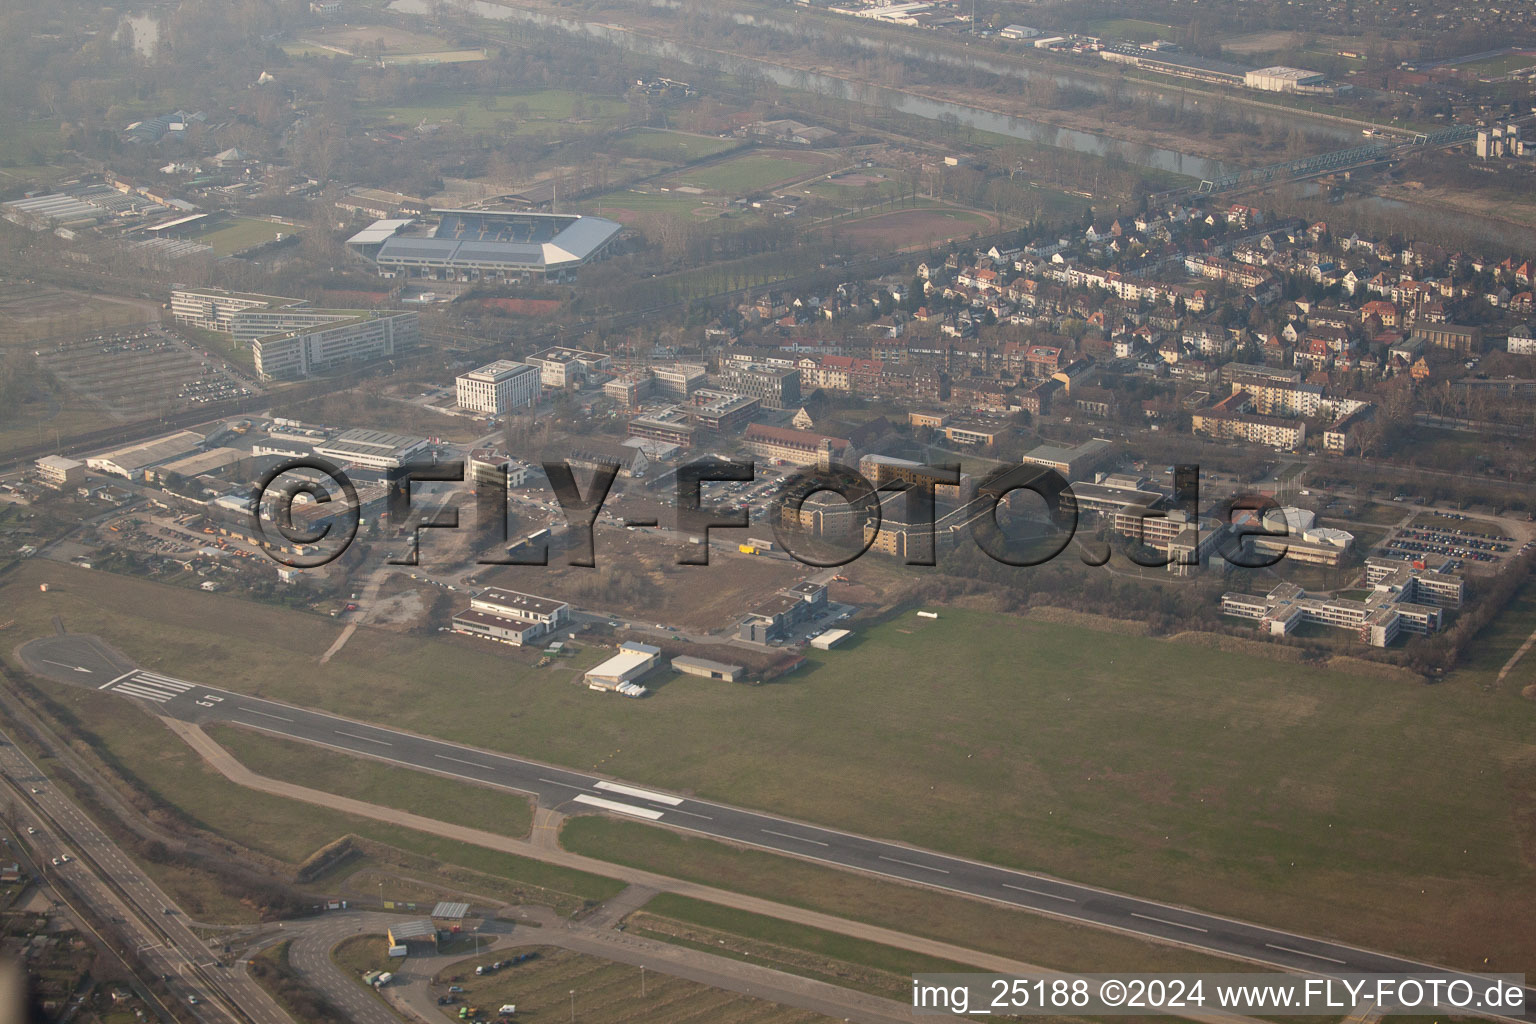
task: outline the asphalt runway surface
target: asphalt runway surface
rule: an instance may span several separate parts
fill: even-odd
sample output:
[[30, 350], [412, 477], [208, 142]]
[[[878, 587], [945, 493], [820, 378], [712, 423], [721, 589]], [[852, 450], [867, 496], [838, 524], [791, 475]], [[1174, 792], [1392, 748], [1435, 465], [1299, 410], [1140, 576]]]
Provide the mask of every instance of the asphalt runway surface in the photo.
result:
[[[229, 723], [338, 750], [536, 796], [541, 805], [568, 812], [603, 811], [777, 852], [967, 895], [1288, 970], [1319, 975], [1351, 973], [1432, 973], [1478, 981], [1476, 975], [1078, 884], [692, 798], [245, 695], [233, 691], [138, 669], [100, 640], [86, 635], [63, 634], [30, 641], [20, 652], [38, 675], [146, 703], [154, 713], [193, 723]], [[1536, 1022], [1536, 989], [1527, 988], [1525, 1014], [1508, 1018]]]

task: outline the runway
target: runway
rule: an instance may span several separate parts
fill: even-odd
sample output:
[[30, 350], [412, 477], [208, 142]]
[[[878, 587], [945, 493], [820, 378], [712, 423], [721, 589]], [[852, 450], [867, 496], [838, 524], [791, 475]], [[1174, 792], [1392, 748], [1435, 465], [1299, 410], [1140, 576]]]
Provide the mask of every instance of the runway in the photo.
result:
[[[1475, 975], [1056, 879], [697, 799], [344, 718], [134, 668], [99, 641], [80, 635], [60, 635], [30, 641], [20, 653], [34, 671], [51, 678], [142, 702], [157, 714], [201, 724], [224, 722], [443, 775], [534, 795], [542, 805], [571, 812], [598, 810], [777, 852], [967, 895], [1293, 971], [1323, 975], [1345, 973], [1434, 973], [1476, 981]], [[1508, 1018], [1536, 1023], [1536, 989], [1527, 988], [1525, 1016]]]

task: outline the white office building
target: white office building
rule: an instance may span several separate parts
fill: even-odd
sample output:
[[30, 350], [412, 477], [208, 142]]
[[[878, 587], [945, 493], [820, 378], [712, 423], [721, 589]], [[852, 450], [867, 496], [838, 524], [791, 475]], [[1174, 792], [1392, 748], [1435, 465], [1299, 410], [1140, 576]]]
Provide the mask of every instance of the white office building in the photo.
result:
[[493, 415], [504, 414], [514, 409], [529, 407], [536, 403], [540, 392], [541, 374], [539, 368], [529, 364], [508, 360], [498, 360], [462, 375], [456, 378], [456, 397], [458, 408]]

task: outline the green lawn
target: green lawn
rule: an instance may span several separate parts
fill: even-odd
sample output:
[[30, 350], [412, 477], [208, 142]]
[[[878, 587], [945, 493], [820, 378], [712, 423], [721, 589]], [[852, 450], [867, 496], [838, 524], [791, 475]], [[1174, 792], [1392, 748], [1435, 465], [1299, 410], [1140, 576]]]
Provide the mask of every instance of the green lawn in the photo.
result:
[[295, 233], [296, 227], [253, 218], [236, 218], [231, 221], [223, 222], [211, 230], [197, 236], [193, 240], [213, 247], [215, 256], [225, 257], [254, 246], [275, 240], [278, 234], [288, 237]]
[[227, 725], [211, 725], [206, 731], [244, 765], [262, 775], [440, 820], [515, 837], [526, 837], [531, 827], [532, 811], [529, 799], [517, 794], [468, 784], [459, 779], [436, 776]]
[[1088, 31], [1092, 34], [1114, 38], [1124, 38], [1142, 42], [1148, 42], [1158, 39], [1171, 39], [1177, 30], [1169, 24], [1133, 18], [1108, 18], [1094, 21], [1088, 24]]
[[974, 972], [974, 966], [941, 959], [674, 894], [662, 892], [627, 919], [625, 931], [749, 962], [898, 1000], [910, 993], [911, 975], [916, 972]]
[[[1156, 971], [1217, 971], [1231, 969], [1231, 962], [979, 900], [835, 869], [783, 855], [739, 847], [636, 822], [592, 815], [570, 819], [560, 833], [562, 846], [575, 852], [936, 940], [1045, 967], [1068, 970], [1092, 970], [1113, 963], [1118, 969]], [[667, 899], [656, 912], [762, 940], [885, 969], [909, 971], [927, 968], [930, 958], [704, 903], [694, 907]]]
[[[469, 131], [503, 130], [510, 122], [518, 136], [564, 134], [584, 124], [590, 130], [607, 130], [623, 123], [630, 118], [629, 103], [621, 98], [580, 93], [569, 90], [552, 89], [498, 94], [490, 96], [474, 94], [445, 94], [428, 102], [401, 106], [367, 108], [363, 117], [413, 128], [420, 123], [459, 123]], [[573, 118], [580, 122], [574, 126], [563, 122]]]
[[736, 139], [722, 139], [712, 136], [647, 128], [636, 128], [617, 139], [611, 148], [616, 154], [680, 163], [686, 163], [724, 152], [742, 144]]
[[[55, 613], [73, 630], [103, 634], [148, 668], [557, 763], [787, 815], [1226, 913], [1459, 964], [1492, 956], [1491, 969], [1536, 959], [1536, 920], [1518, 909], [1536, 900], [1536, 706], [1517, 697], [1518, 687], [1485, 693], [1485, 669], [1430, 688], [1271, 661], [1196, 646], [963, 610], [860, 627], [852, 642], [832, 652], [809, 652], [806, 667], [774, 686], [730, 687], [678, 676], [646, 701], [620, 701], [587, 691], [568, 667], [535, 669], [512, 653], [464, 640], [414, 637], [363, 628], [330, 663], [316, 664], [337, 633], [334, 620], [34, 561], [11, 575], [0, 591], [17, 639], [50, 633]], [[225, 811], [215, 824], [302, 856], [336, 833], [286, 836]], [[182, 784], [180, 772], [160, 779], [169, 791]], [[72, 690], [86, 704], [104, 699]]]
[[[484, 976], [473, 975], [472, 961], [451, 968], [463, 990], [461, 1006], [479, 1006], [482, 1020], [491, 1017], [497, 1007], [508, 1002], [517, 1005], [517, 1020], [556, 1022], [568, 1019], [586, 1024], [633, 1024], [640, 1021], [690, 1022], [705, 1024], [830, 1024], [831, 1019], [815, 1013], [711, 987], [658, 971], [644, 972], [636, 967], [555, 947], [530, 947], [537, 958]], [[456, 1019], [457, 1007], [443, 1006], [444, 1020]], [[485, 956], [488, 961], [504, 953]]]
[[1455, 65], [1458, 69], [1489, 76], [1507, 74], [1536, 66], [1536, 57], [1520, 54], [1505, 54]]
[[812, 173], [822, 166], [820, 162], [779, 156], [757, 155], [745, 155], [706, 167], [687, 170], [676, 176], [676, 182], [732, 195], [756, 191], [786, 180]]

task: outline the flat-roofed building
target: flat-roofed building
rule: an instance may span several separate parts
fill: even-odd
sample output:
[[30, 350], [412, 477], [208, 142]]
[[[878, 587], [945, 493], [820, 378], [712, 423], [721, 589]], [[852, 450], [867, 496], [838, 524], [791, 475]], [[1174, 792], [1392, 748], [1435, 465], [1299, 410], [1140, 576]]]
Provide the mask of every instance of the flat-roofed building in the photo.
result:
[[492, 587], [471, 598], [469, 608], [454, 615], [452, 628], [457, 632], [491, 639], [517, 646], [525, 645], [566, 625], [570, 618], [569, 604], [561, 601]]
[[528, 357], [527, 362], [540, 370], [542, 384], [546, 387], [561, 389], [581, 386], [593, 377], [608, 370], [611, 365], [611, 357], [598, 353], [557, 346]]
[[316, 455], [374, 470], [382, 471], [400, 468], [429, 447], [429, 442], [423, 438], [366, 429], [355, 429], [345, 431], [333, 438], [315, 445], [313, 450]]
[[807, 580], [785, 588], [754, 606], [737, 628], [740, 639], [758, 643], [766, 643], [779, 638], [788, 630], [815, 617], [825, 609], [827, 601], [827, 585]]
[[462, 409], [500, 416], [515, 409], [530, 407], [536, 403], [540, 393], [541, 374], [539, 369], [529, 364], [510, 360], [498, 360], [456, 377], [456, 403]]
[[603, 393], [615, 401], [624, 409], [636, 409], [642, 400], [656, 391], [656, 378], [648, 371], [633, 371], [621, 374], [603, 384]]
[[679, 656], [672, 659], [671, 667], [678, 672], [706, 678], [734, 682], [741, 681], [745, 675], [745, 668], [742, 666], [689, 656]]
[[648, 673], [659, 662], [661, 651], [657, 646], [630, 641], [622, 644], [617, 654], [591, 669], [584, 676], [589, 689], [610, 691], [619, 689], [621, 685], [633, 682]]
[[783, 368], [754, 363], [729, 365], [722, 370], [721, 379], [722, 387], [742, 395], [759, 399], [766, 409], [780, 410], [797, 406], [801, 400], [800, 371], [796, 368]]
[[1449, 603], [1453, 592], [1459, 605], [1460, 577], [1401, 562], [1367, 558], [1367, 581], [1374, 589], [1365, 599], [1312, 597], [1296, 584], [1284, 581], [1262, 597], [1228, 592], [1221, 599], [1222, 614], [1257, 620], [1262, 631], [1273, 636], [1286, 636], [1305, 622], [1353, 631], [1360, 641], [1376, 647], [1388, 647], [1401, 632], [1427, 634], [1436, 632], [1443, 627], [1443, 608], [1456, 606]]
[[45, 485], [59, 489], [78, 487], [85, 482], [85, 463], [60, 456], [50, 455], [38, 459], [35, 464], [39, 478]]
[[267, 380], [296, 380], [349, 365], [371, 362], [416, 349], [420, 341], [419, 315], [414, 312], [362, 313], [346, 319], [258, 338], [251, 343], [257, 373]]
[[174, 288], [171, 292], [171, 313], [175, 321], [202, 329], [226, 333], [233, 333], [235, 315], [246, 310], [272, 310], [307, 306], [307, 301], [300, 299], [252, 293], [233, 292], [217, 289], [191, 288]]
[[658, 441], [684, 449], [693, 448], [697, 428], [686, 411], [677, 407], [669, 407], [630, 419], [626, 431], [630, 438]]
[[688, 399], [695, 390], [705, 386], [707, 382], [706, 368], [699, 364], [679, 363], [668, 366], [653, 367], [651, 371], [655, 379], [658, 393], [676, 400]]
[[1080, 479], [1099, 467], [1110, 456], [1110, 442], [1103, 439], [1092, 439], [1075, 445], [1067, 444], [1043, 444], [1031, 450], [1022, 457], [1023, 464], [1053, 469], [1069, 481]]
[[1478, 326], [1443, 323], [1423, 323], [1414, 327], [1411, 335], [1412, 339], [1420, 340], [1431, 346], [1452, 351], [1463, 356], [1477, 353], [1482, 350], [1482, 330]]
[[761, 399], [707, 388], [696, 390], [693, 394], [688, 412], [700, 427], [721, 433], [734, 433], [749, 422], [761, 409]]

